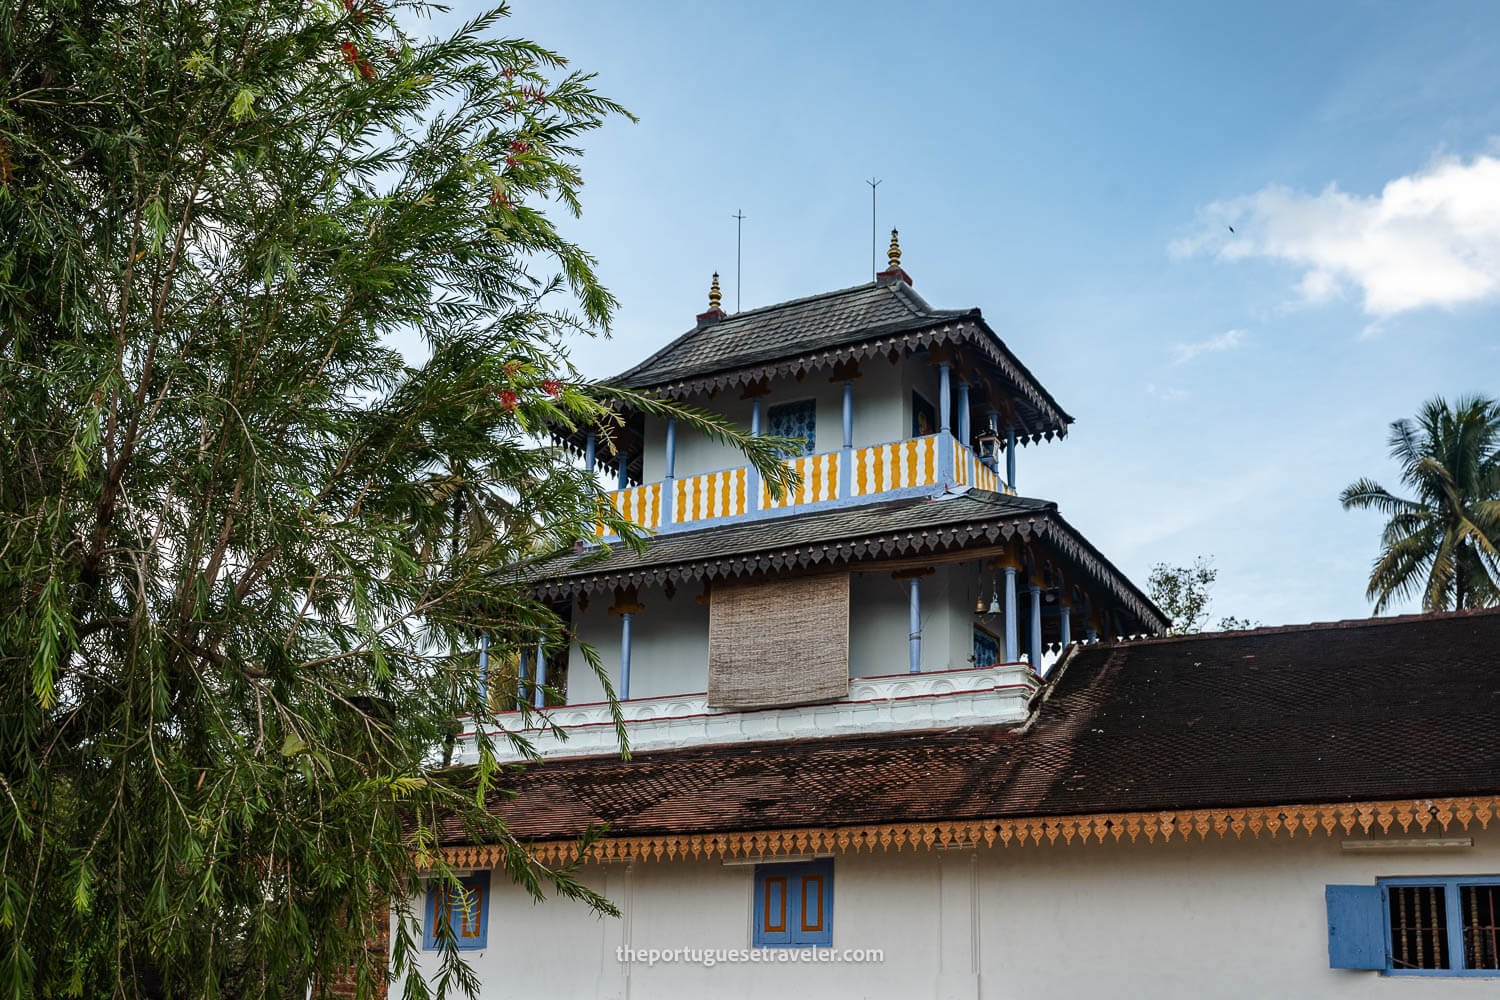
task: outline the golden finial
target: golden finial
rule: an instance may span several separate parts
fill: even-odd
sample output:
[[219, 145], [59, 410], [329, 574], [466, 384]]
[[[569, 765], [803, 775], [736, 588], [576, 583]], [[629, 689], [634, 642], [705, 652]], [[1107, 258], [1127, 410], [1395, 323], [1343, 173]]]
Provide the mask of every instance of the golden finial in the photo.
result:
[[711, 288], [709, 294], [709, 307], [711, 311], [720, 309], [722, 296], [719, 283], [719, 276], [717, 272], [713, 273]]
[[891, 232], [891, 238], [888, 250], [888, 265], [890, 270], [896, 270], [900, 268], [901, 251], [899, 245], [897, 229], [893, 228]]

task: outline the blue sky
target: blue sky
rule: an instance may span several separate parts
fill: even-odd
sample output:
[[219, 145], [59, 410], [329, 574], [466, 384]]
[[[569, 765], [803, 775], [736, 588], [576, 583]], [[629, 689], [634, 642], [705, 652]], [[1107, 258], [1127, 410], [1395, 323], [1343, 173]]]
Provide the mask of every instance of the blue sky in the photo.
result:
[[584, 217], [569, 230], [601, 259], [603, 278], [623, 303], [611, 340], [578, 344], [576, 360], [588, 375], [612, 375], [691, 326], [716, 268], [734, 305], [735, 210], [745, 212], [742, 304], [748, 308], [867, 280], [870, 261], [869, 177], [880, 177], [879, 229], [898, 227], [915, 288], [937, 307], [977, 307], [1077, 421], [1067, 439], [1020, 452], [1020, 491], [1057, 500], [1065, 516], [1142, 585], [1152, 564], [1212, 555], [1220, 572], [1214, 611], [1278, 623], [1366, 616], [1365, 577], [1379, 538], [1380, 518], [1341, 510], [1337, 492], [1362, 474], [1398, 487], [1386, 450], [1387, 425], [1434, 394], [1500, 393], [1500, 176], [1500, 3], [636, 3], [516, 0], [508, 29], [560, 51], [642, 119], [612, 124], [588, 143]]

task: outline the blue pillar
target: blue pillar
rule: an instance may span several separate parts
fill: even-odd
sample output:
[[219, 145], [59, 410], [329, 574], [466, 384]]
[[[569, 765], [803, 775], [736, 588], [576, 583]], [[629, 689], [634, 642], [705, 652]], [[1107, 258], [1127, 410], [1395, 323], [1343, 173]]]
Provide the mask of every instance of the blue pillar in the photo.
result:
[[479, 664], [479, 698], [481, 710], [488, 715], [488, 696], [487, 691], [488, 669], [488, 656], [489, 642], [487, 633], [482, 633], [480, 641]]
[[628, 476], [628, 454], [622, 451], [616, 455], [619, 464], [617, 482], [617, 489], [622, 491], [628, 488], [629, 483]]
[[1097, 641], [1099, 637], [1096, 629], [1094, 628], [1091, 604], [1090, 598], [1085, 593], [1082, 612], [1084, 617], [1085, 633], [1085, 637], [1086, 641], [1091, 643]]
[[967, 447], [970, 443], [970, 386], [967, 381], [960, 379], [958, 387], [958, 408], [956, 425], [958, 441]]
[[536, 645], [535, 662], [536, 667], [535, 674], [535, 682], [534, 705], [537, 709], [545, 709], [545, 694], [544, 687], [546, 680], [546, 665], [543, 639], [539, 637]]
[[951, 365], [942, 362], [939, 366], [940, 379], [939, 396], [939, 408], [940, 430], [944, 433], [952, 433]]
[[1015, 567], [1004, 567], [1005, 583], [1005, 606], [1004, 610], [1005, 628], [1005, 661], [1009, 663], [1019, 662], [1018, 615], [1016, 577], [1017, 571]]
[[[761, 480], [760, 473], [752, 466], [748, 471], [747, 478], [747, 496], [746, 500], [747, 510], [755, 510], [760, 509], [760, 492]], [[757, 437], [761, 435], [761, 397], [757, 396], [752, 399], [750, 430], [751, 435]]]
[[666, 432], [665, 473], [661, 501], [661, 521], [662, 525], [675, 523], [675, 492], [674, 488], [676, 441], [676, 418], [668, 418]]
[[1031, 601], [1031, 614], [1029, 644], [1029, 655], [1033, 672], [1040, 674], [1041, 670], [1042, 650], [1041, 605], [1041, 587], [1032, 581], [1028, 585]]
[[1014, 427], [1008, 427], [1006, 431], [1007, 475], [1007, 484], [1012, 491], [1016, 491], [1016, 433]]
[[1060, 607], [1061, 619], [1060, 617], [1061, 637], [1060, 641], [1064, 651], [1071, 643], [1071, 607], [1065, 603], [1061, 603]]
[[853, 465], [853, 383], [851, 379], [843, 382], [842, 411], [842, 452], [840, 460], [838, 494], [841, 498], [851, 496], [851, 488]]
[[517, 702], [515, 707], [519, 709], [525, 706], [528, 702], [526, 697], [525, 690], [528, 679], [528, 655], [524, 646], [518, 650], [517, 695]]
[[910, 590], [909, 673], [920, 673], [921, 641], [921, 631], [919, 585], [919, 578], [914, 576], [909, 580]]
[[585, 465], [591, 475], [594, 473], [596, 462], [596, 432], [589, 431], [586, 438], [585, 455]]
[[631, 645], [631, 625], [634, 613], [625, 612], [621, 615], [622, 621], [621, 660], [620, 685], [618, 695], [619, 700], [629, 700]]

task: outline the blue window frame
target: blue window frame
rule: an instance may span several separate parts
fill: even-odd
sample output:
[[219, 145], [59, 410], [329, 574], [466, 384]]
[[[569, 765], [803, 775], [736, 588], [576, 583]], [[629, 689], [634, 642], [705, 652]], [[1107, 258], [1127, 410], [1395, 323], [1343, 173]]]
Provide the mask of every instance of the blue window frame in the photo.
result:
[[834, 890], [833, 862], [830, 858], [806, 862], [757, 865], [755, 870], [753, 946], [758, 947], [804, 947], [831, 946]]
[[490, 888], [490, 872], [460, 877], [456, 888], [439, 880], [430, 880], [428, 884], [424, 929], [424, 949], [431, 950], [438, 948], [438, 932], [445, 925], [450, 929], [459, 951], [481, 949], [486, 946]]
[[768, 430], [771, 436], [801, 438], [803, 442], [800, 448], [788, 449], [785, 453], [786, 457], [796, 457], [814, 454], [816, 431], [816, 407], [813, 399], [770, 406], [767, 411]]
[[998, 640], [992, 635], [983, 629], [975, 628], [973, 634], [973, 659], [975, 667], [982, 667], [993, 666], [999, 662], [1000, 648]]
[[1399, 976], [1500, 976], [1500, 875], [1379, 878], [1374, 886], [1327, 886], [1327, 894], [1330, 966], [1336, 968], [1372, 969]]

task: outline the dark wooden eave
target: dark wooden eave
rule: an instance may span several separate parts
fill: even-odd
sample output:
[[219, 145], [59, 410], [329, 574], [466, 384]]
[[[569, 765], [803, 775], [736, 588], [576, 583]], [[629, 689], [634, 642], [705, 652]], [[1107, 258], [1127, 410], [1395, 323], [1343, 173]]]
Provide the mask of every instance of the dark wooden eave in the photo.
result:
[[1127, 632], [1159, 634], [1168, 628], [1164, 613], [1058, 513], [1056, 503], [971, 490], [937, 500], [920, 497], [733, 523], [709, 523], [701, 529], [659, 534], [639, 553], [623, 545], [551, 557], [527, 568], [537, 594], [547, 600], [623, 588], [731, 579], [758, 574], [815, 571], [928, 554], [952, 553], [1016, 540], [1039, 543], [1066, 565], [1066, 578], [1107, 595], [1127, 614]]

